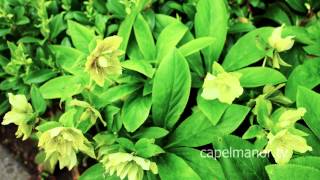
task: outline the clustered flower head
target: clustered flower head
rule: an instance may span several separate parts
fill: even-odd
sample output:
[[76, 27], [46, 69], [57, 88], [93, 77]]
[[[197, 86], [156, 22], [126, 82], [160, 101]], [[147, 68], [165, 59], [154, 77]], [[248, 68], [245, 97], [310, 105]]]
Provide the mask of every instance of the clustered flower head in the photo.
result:
[[121, 44], [122, 40], [122, 38], [118, 36], [112, 36], [106, 38], [102, 40], [98, 40], [97, 43], [96, 47], [90, 55], [88, 56], [87, 61], [85, 67], [85, 71], [87, 71], [90, 75], [91, 79], [93, 79], [99, 86], [103, 86], [106, 79], [107, 79], [114, 76], [118, 76], [122, 74], [122, 69], [121, 64], [119, 60], [119, 56], [123, 55], [123, 51], [119, 50], [118, 50]]
[[154, 174], [158, 174], [158, 168], [155, 162], [153, 162], [147, 159], [141, 157], [135, 156], [132, 154], [121, 152], [116, 152], [118, 153], [114, 153], [108, 154], [103, 157], [101, 161], [104, 165], [106, 172], [112, 175], [116, 172], [116, 175], [122, 179], [126, 177], [130, 180], [142, 180], [144, 175], [144, 170], [149, 171], [150, 171]]
[[232, 72], [225, 72], [223, 68], [218, 63], [214, 62], [213, 67], [214, 74], [208, 73], [207, 74], [204, 81], [203, 87], [203, 91], [201, 95], [204, 99], [211, 100], [217, 99], [221, 102], [229, 104], [233, 104], [232, 103], [236, 97], [237, 98], [241, 96], [243, 92], [243, 88], [242, 88], [239, 80], [241, 75], [240, 73]]
[[294, 126], [297, 121], [303, 117], [306, 112], [306, 108], [300, 108], [296, 109], [290, 109], [285, 111], [281, 113], [277, 122], [274, 127], [275, 132], [269, 132], [268, 137], [268, 143], [264, 151], [267, 152], [271, 152], [277, 164], [285, 164], [290, 160], [292, 156], [294, 151], [301, 153], [304, 153], [312, 150], [312, 147], [308, 146], [306, 141], [302, 134], [296, 133]]
[[9, 98], [9, 102], [11, 105], [11, 111], [7, 112], [4, 117], [3, 120], [2, 125], [7, 125], [12, 123], [18, 126], [16, 133], [17, 138], [23, 137], [21, 138], [25, 141], [31, 134], [33, 126], [32, 125], [31, 121], [33, 120], [34, 116], [32, 107], [30, 103], [28, 103], [27, 98], [23, 95], [14, 95], [11, 93], [8, 94]]
[[306, 140], [302, 137], [298, 135], [295, 135], [289, 132], [287, 128], [281, 131], [275, 134], [275, 135], [270, 132], [268, 135], [268, 143], [265, 149], [266, 152], [271, 152], [277, 164], [284, 164], [288, 162], [291, 158], [293, 154], [293, 150], [300, 153], [304, 153], [312, 150], [312, 147], [308, 146]]
[[84, 136], [81, 131], [75, 128], [65, 127], [57, 127], [46, 131], [41, 134], [39, 138], [39, 142], [38, 146], [44, 150], [46, 156], [45, 161], [49, 161], [50, 167], [54, 167], [58, 160], [60, 169], [67, 167], [70, 171], [77, 163], [77, 159], [76, 154], [79, 150], [93, 158], [95, 158], [94, 150], [90, 143]]

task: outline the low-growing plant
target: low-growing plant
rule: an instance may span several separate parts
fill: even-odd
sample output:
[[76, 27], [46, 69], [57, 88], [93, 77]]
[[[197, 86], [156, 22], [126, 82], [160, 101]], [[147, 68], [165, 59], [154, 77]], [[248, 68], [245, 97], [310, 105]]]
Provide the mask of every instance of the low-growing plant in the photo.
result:
[[279, 1], [253, 0], [188, 0], [184, 1], [142, 0], [40, 0], [0, 0], [0, 99], [0, 113], [3, 117], [2, 125], [16, 124], [16, 137], [24, 140], [31, 138], [38, 143], [38, 153], [35, 161], [51, 174], [56, 169], [76, 170], [79, 165], [85, 167], [79, 178], [85, 180], [126, 179], [130, 180], [223, 179], [318, 179], [320, 175], [320, 110], [320, 97], [318, 86], [320, 82], [320, 23], [319, 16], [320, 2], [316, 0], [283, 0]]

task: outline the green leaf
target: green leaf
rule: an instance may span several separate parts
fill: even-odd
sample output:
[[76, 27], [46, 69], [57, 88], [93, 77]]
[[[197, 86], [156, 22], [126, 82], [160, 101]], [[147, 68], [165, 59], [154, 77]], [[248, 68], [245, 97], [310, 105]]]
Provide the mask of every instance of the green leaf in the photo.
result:
[[256, 137], [258, 135], [259, 135], [265, 131], [259, 126], [257, 125], [253, 125], [249, 127], [247, 131], [243, 134], [242, 138], [245, 139], [250, 139]]
[[128, 44], [129, 40], [133, 25], [135, 21], [136, 17], [138, 14], [139, 13], [135, 10], [133, 10], [124, 20], [120, 25], [118, 32], [118, 35], [123, 38], [123, 40], [120, 49], [124, 51], [128, 50], [127, 49]]
[[56, 76], [57, 74], [57, 72], [55, 72], [51, 69], [39, 69], [41, 70], [34, 71], [30, 73], [24, 77], [24, 82], [28, 84], [35, 84], [44, 82]]
[[309, 2], [306, 0], [285, 0], [289, 5], [290, 7], [297, 11], [304, 13], [307, 11], [306, 6], [305, 8], [305, 3]]
[[170, 132], [165, 129], [158, 127], [147, 127], [149, 128], [145, 128], [139, 131], [132, 137], [137, 138], [141, 139], [139, 138], [155, 139], [161, 138], [165, 136]]
[[134, 25], [134, 31], [135, 35], [139, 48], [145, 59], [151, 60], [155, 59], [156, 53], [156, 48], [152, 33], [148, 24], [144, 18], [141, 14], [139, 14], [136, 19]]
[[229, 15], [227, 10], [227, 6], [224, 0], [200, 0], [197, 4], [197, 11], [194, 22], [195, 24], [195, 32], [197, 38], [205, 36], [213, 37], [215, 39], [214, 43], [207, 48], [202, 51], [205, 59], [205, 64], [207, 71], [210, 71], [212, 66], [213, 62], [214, 61], [218, 60], [224, 46], [227, 34], [228, 25], [228, 21]]
[[30, 92], [32, 105], [37, 113], [41, 115], [42, 114], [46, 111], [46, 102], [42, 96], [41, 92], [40, 92], [39, 88], [35, 87], [37, 86], [32, 86]]
[[181, 148], [171, 149], [170, 151], [174, 153], [180, 157], [184, 159], [184, 160], [201, 178], [202, 179], [208, 179], [209, 176], [211, 180], [212, 179], [217, 179], [221, 180], [225, 179], [224, 174], [224, 173], [220, 164], [217, 160], [212, 157], [207, 157], [207, 153], [206, 155], [205, 152], [197, 150], [192, 148], [183, 147]]
[[166, 154], [160, 157], [157, 163], [159, 170], [159, 174], [161, 179], [170, 180], [175, 180], [179, 179], [188, 180], [201, 180], [201, 179], [195, 171], [181, 158], [171, 153], [166, 153]]
[[267, 85], [274, 85], [286, 82], [286, 77], [280, 72], [274, 69], [265, 67], [249, 67], [236, 71], [242, 74], [241, 78], [240, 79], [241, 86], [250, 88], [255, 87], [257, 87]]
[[151, 64], [148, 62], [144, 60], [129, 60], [121, 62], [122, 67], [135, 71], [136, 71], [150, 78], [152, 78], [155, 70], [153, 69]]
[[223, 66], [226, 71], [233, 71], [252, 64], [260, 60], [266, 56], [268, 50], [266, 45], [268, 37], [270, 36], [273, 30], [273, 28], [269, 27], [265, 27], [257, 29], [251, 31], [240, 38], [238, 40], [230, 49], [227, 54], [223, 62]]
[[156, 46], [157, 52], [157, 60], [160, 61], [164, 58], [166, 58], [165, 56], [176, 47], [176, 46], [183, 37], [185, 33], [186, 33], [188, 29], [184, 24], [175, 22], [175, 23], [170, 24], [163, 29], [160, 34], [157, 40]]
[[300, 107], [304, 107], [306, 110], [306, 112], [303, 118], [306, 123], [310, 129], [314, 132], [317, 137], [320, 138], [320, 125], [319, 127], [320, 121], [320, 113], [319, 109], [320, 103], [320, 94], [319, 94], [308, 89], [303, 87], [299, 87], [298, 89], [297, 98], [297, 106]]
[[298, 66], [293, 70], [288, 79], [287, 84], [285, 90], [285, 95], [291, 99], [291, 100], [295, 101], [297, 92], [298, 86], [302, 86], [311, 89], [320, 84], [320, 58], [310, 60], [306, 60], [303, 64]]
[[107, 90], [101, 94], [98, 95], [100, 96], [96, 98], [93, 103], [94, 103], [97, 108], [101, 108], [111, 103], [122, 99], [128, 96], [138, 90], [141, 86], [137, 84], [123, 84], [125, 85], [120, 85], [112, 87]]
[[50, 49], [53, 53], [55, 57], [56, 63], [60, 66], [66, 71], [73, 74], [82, 74], [84, 70], [84, 66], [86, 58], [84, 53], [74, 48], [68, 47], [69, 46], [57, 45], [53, 45], [49, 46]]
[[200, 95], [198, 95], [197, 102], [199, 110], [208, 118], [214, 127], [217, 123], [218, 123], [223, 114], [228, 107], [228, 104], [222, 103], [217, 100], [207, 100], [203, 99]]
[[105, 173], [105, 169], [103, 165], [100, 163], [96, 163], [98, 164], [93, 165], [89, 168], [84, 171], [79, 178], [79, 180], [119, 180], [121, 179], [117, 176], [116, 175], [110, 176]]
[[90, 28], [73, 21], [69, 20], [68, 22], [68, 26], [67, 33], [71, 38], [73, 44], [76, 48], [84, 53], [89, 53], [89, 49], [88, 46], [93, 39], [95, 39], [95, 35], [94, 30]]
[[161, 62], [155, 76], [154, 81], [152, 93], [152, 113], [153, 119], [155, 124], [159, 126], [171, 129], [175, 124], [178, 120], [184, 109], [187, 103], [189, 97], [191, 85], [191, 77], [189, 69], [188, 64], [184, 58], [179, 51], [175, 50], [174, 49], [173, 53], [168, 54]]
[[137, 130], [147, 119], [150, 111], [152, 102], [150, 96], [146, 96], [144, 97], [140, 96], [136, 96], [129, 99], [130, 100], [125, 101], [124, 105], [122, 109], [121, 118], [124, 125], [124, 126], [128, 132], [133, 132]]
[[[268, 159], [261, 157], [257, 157], [258, 150], [256, 150], [252, 144], [236, 136], [230, 135], [220, 137], [215, 137], [213, 144], [214, 149], [219, 150], [220, 154], [217, 155], [220, 156], [219, 160], [223, 169], [225, 173], [226, 179], [240, 180], [247, 179], [263, 180], [266, 179], [266, 174], [264, 168], [268, 163]], [[227, 154], [222, 152], [227, 151]]]
[[59, 121], [64, 127], [74, 127], [75, 123], [76, 119], [75, 121], [75, 118], [74, 118], [77, 112], [77, 110], [73, 108], [71, 109], [70, 109], [65, 112], [60, 116]]
[[305, 157], [300, 157], [293, 159], [292, 158], [289, 162], [290, 164], [294, 164], [306, 166], [318, 169], [319, 171], [320, 169], [320, 157], [312, 156], [303, 156]]
[[48, 81], [40, 87], [40, 91], [42, 95], [45, 99], [55, 99], [60, 98], [62, 99], [67, 98], [80, 93], [83, 89], [84, 87], [80, 79], [74, 76], [66, 75], [65, 76], [61, 76], [50, 80]]
[[212, 124], [201, 111], [197, 110], [190, 116], [180, 124], [177, 128], [169, 137], [168, 145], [165, 147], [177, 147], [181, 146], [194, 147], [202, 146], [211, 143], [214, 137], [229, 134], [233, 132], [234, 130], [238, 128], [245, 118], [248, 113], [250, 109], [246, 106], [236, 105], [233, 104], [228, 107], [221, 118], [216, 126], [212, 126]]
[[64, 20], [64, 13], [61, 13], [57, 15], [52, 18], [49, 23], [50, 35], [50, 39], [53, 39], [57, 37], [61, 32], [67, 28], [66, 24]]
[[300, 180], [302, 179], [315, 180], [319, 179], [320, 175], [320, 170], [311, 167], [300, 165], [292, 164], [288, 164], [286, 165], [270, 165], [266, 166], [266, 170], [270, 179], [271, 180]]
[[203, 37], [199, 38], [192, 40], [189, 42], [185, 44], [180, 47], [179, 46], [179, 51], [180, 51], [182, 55], [186, 57], [191, 55], [199, 51], [204, 48], [208, 47], [209, 45], [213, 44], [213, 43], [215, 39], [210, 37]]
[[137, 155], [146, 158], [150, 158], [154, 156], [156, 156], [160, 154], [165, 152], [162, 148], [155, 144], [154, 145], [154, 140], [147, 139], [143, 138], [136, 142], [135, 147]]

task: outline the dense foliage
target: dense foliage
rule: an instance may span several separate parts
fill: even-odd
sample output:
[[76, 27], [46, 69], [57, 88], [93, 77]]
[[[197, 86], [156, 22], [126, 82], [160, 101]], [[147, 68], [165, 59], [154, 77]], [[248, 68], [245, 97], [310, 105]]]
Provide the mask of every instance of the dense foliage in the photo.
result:
[[281, 0], [277, 1], [257, 0], [101, 0], [0, 0], [0, 113], [3, 125], [13, 124], [17, 126], [16, 136], [24, 140], [31, 138], [38, 142], [39, 151], [36, 160], [49, 173], [57, 169], [67, 168], [71, 170], [88, 161], [94, 163], [81, 174], [80, 180], [105, 180], [109, 179], [148, 180], [161, 179], [165, 180], [230, 179], [262, 179], [283, 180], [318, 179], [320, 175], [320, 92], [318, 87], [320, 80], [320, 0]]

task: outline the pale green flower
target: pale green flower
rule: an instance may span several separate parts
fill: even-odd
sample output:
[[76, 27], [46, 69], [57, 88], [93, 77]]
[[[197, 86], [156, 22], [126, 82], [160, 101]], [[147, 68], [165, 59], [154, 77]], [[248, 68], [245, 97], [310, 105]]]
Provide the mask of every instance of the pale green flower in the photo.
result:
[[157, 164], [147, 159], [141, 157], [135, 156], [132, 154], [121, 152], [116, 152], [118, 153], [114, 153], [108, 154], [103, 157], [101, 161], [104, 165], [106, 172], [112, 175], [116, 173], [116, 175], [122, 179], [126, 177], [130, 180], [142, 180], [144, 175], [144, 170], [149, 171], [150, 171], [154, 174], [158, 174], [158, 169]]
[[211, 100], [217, 99], [221, 102], [229, 104], [233, 104], [232, 103], [236, 97], [237, 98], [241, 96], [243, 92], [243, 88], [242, 88], [239, 80], [241, 75], [241, 74], [233, 72], [225, 72], [221, 66], [217, 63], [215, 62], [213, 66], [214, 71], [216, 72], [215, 75], [208, 73], [207, 74], [204, 81], [203, 87], [203, 91], [201, 95], [204, 99]]
[[21, 138], [25, 141], [31, 134], [33, 126], [30, 122], [34, 117], [33, 111], [32, 107], [30, 103], [28, 103], [27, 98], [23, 95], [14, 95], [11, 93], [8, 94], [9, 98], [9, 102], [11, 105], [11, 111], [7, 112], [4, 117], [2, 123], [2, 125], [7, 125], [12, 123], [18, 126], [18, 128], [16, 134], [17, 138], [23, 137]]
[[121, 64], [118, 58], [119, 56], [124, 55], [122, 51], [118, 50], [121, 44], [122, 40], [122, 38], [118, 36], [112, 36], [106, 38], [102, 40], [98, 40], [97, 43], [96, 47], [90, 55], [88, 56], [87, 61], [85, 67], [85, 71], [89, 73], [92, 80], [93, 79], [99, 86], [103, 86], [105, 81], [109, 77], [122, 75], [122, 69]]
[[304, 108], [299, 108], [297, 109], [290, 109], [283, 112], [279, 118], [277, 125], [280, 128], [285, 129], [283, 128], [288, 128], [294, 126], [295, 123], [303, 117], [306, 112], [306, 109]]
[[293, 41], [294, 36], [288, 36], [284, 38], [282, 38], [281, 33], [282, 35], [283, 27], [285, 26], [283, 26], [275, 28], [268, 40], [269, 45], [273, 48], [278, 52], [282, 52], [291, 49], [294, 43], [294, 39]]
[[294, 151], [301, 153], [304, 153], [312, 150], [312, 147], [308, 146], [306, 141], [303, 137], [290, 133], [286, 128], [275, 135], [270, 132], [267, 137], [268, 137], [268, 143], [265, 149], [265, 152], [271, 152], [277, 164], [284, 164], [288, 162], [291, 158], [293, 154]]
[[93, 158], [95, 158], [94, 150], [90, 143], [84, 136], [81, 131], [75, 128], [63, 127], [57, 127], [44, 132], [40, 135], [39, 140], [38, 146], [43, 149], [46, 155], [45, 161], [49, 162], [52, 168], [59, 160], [59, 165], [60, 169], [66, 167], [70, 170], [77, 164], [77, 160], [76, 153], [80, 151], [88, 155]]

